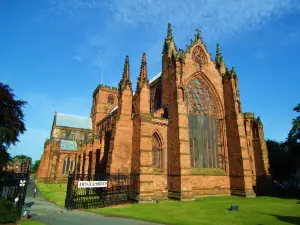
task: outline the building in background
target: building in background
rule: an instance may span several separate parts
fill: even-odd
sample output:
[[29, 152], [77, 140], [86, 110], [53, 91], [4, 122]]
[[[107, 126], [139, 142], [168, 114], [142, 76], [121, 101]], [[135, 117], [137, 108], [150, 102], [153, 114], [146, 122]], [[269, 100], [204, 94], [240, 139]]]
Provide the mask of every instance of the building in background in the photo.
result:
[[4, 171], [18, 173], [25, 173], [29, 171], [31, 163], [31, 158], [27, 157], [28, 156], [20, 155], [22, 156], [18, 156], [14, 157], [9, 161], [4, 169]]
[[51, 137], [45, 144], [45, 148], [38, 174], [38, 180], [57, 181], [63, 181], [66, 177], [68, 172], [73, 171], [86, 174], [107, 173], [139, 174], [139, 201], [144, 202], [168, 198], [187, 200], [206, 195], [228, 195], [255, 196], [254, 189], [265, 186], [269, 176], [268, 154], [261, 120], [252, 113], [242, 111], [242, 107], [239, 90], [238, 77], [234, 68], [228, 70], [218, 44], [215, 59], [209, 54], [198, 29], [193, 40], [187, 45], [185, 50], [177, 48], [172, 33], [171, 24], [169, 24], [167, 36], [164, 41], [162, 55], [162, 71], [149, 80], [147, 70], [146, 54], [142, 55], [141, 66], [135, 92], [133, 92], [130, 77], [130, 67], [128, 55], [125, 60], [124, 70], [118, 88], [100, 85], [93, 92], [92, 106], [90, 118], [85, 118], [60, 114], [55, 114]]
[[52, 127], [50, 135], [50, 139], [47, 139], [44, 145], [44, 151], [40, 163], [37, 174], [37, 179], [40, 181], [56, 181], [60, 182], [66, 181], [69, 172], [73, 172], [75, 168], [77, 149], [78, 151], [78, 143], [83, 143], [87, 144], [93, 137], [92, 123], [90, 118], [64, 114], [60, 113], [55, 113]]

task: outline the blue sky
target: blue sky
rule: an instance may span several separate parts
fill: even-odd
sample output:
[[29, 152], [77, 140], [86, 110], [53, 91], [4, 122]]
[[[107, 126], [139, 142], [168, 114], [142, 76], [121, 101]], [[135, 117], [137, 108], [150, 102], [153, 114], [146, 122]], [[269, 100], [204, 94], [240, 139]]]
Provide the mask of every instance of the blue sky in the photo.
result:
[[2, 0], [0, 4], [0, 81], [10, 85], [16, 95], [29, 103], [24, 110], [26, 122], [27, 132], [20, 137], [20, 143], [10, 149], [11, 154], [26, 154], [37, 160], [42, 155], [44, 141], [49, 136], [55, 111], [83, 116], [89, 116], [92, 100], [92, 92], [101, 81], [101, 72], [103, 68], [103, 83], [116, 86], [121, 77], [125, 56], [130, 55], [131, 79], [135, 89], [142, 53], [147, 52], [148, 72], [150, 77], [161, 71], [161, 52], [168, 22], [171, 21], [177, 47], [184, 48], [194, 36], [195, 30], [198, 26], [202, 31], [202, 37], [214, 59], [216, 43], [220, 43], [223, 56], [228, 67], [235, 66], [238, 77], [243, 112], [253, 112], [261, 117], [265, 128], [265, 137], [280, 141], [285, 139], [291, 127], [291, 120], [297, 115], [292, 109], [299, 101], [300, 26], [300, 2], [296, 0], [192, 0], [185, 1], [179, 0], [35, 0], [29, 1], [15, 0]]

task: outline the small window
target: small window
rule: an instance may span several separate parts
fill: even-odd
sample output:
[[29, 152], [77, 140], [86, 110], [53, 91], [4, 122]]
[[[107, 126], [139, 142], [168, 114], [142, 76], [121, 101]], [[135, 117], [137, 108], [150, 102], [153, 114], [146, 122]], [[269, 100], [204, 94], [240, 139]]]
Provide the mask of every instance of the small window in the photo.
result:
[[70, 131], [67, 131], [66, 134], [66, 139], [69, 140], [70, 138]]
[[108, 98], [108, 104], [114, 104], [114, 97], [111, 95], [109, 95]]
[[161, 108], [162, 104], [162, 98], [161, 93], [162, 95], [160, 88], [157, 88], [155, 92], [154, 99], [154, 110], [157, 110]]
[[88, 139], [87, 135], [84, 135], [84, 143], [87, 144], [88, 140]]

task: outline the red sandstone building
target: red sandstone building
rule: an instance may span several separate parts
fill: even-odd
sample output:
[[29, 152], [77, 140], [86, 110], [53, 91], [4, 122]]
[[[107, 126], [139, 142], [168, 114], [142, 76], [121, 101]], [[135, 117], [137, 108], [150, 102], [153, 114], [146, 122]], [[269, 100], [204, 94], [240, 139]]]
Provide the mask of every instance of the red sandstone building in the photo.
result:
[[252, 113], [242, 112], [238, 83], [238, 78], [234, 69], [228, 70], [217, 45], [215, 61], [208, 52], [198, 29], [194, 39], [185, 50], [177, 49], [169, 23], [167, 36], [164, 42], [162, 56], [162, 72], [148, 81], [146, 55], [142, 56], [141, 68], [135, 92], [133, 92], [130, 77], [129, 58], [126, 56], [123, 75], [118, 88], [99, 85], [93, 93], [93, 101], [90, 118], [84, 118], [56, 113], [50, 139], [45, 142], [45, 149], [38, 173], [38, 180], [55, 181], [64, 181], [69, 171], [76, 171], [80, 173], [136, 173], [140, 175], [139, 200], [144, 201], [166, 198], [173, 198], [183, 200], [187, 200], [206, 195], [229, 195], [256, 196], [252, 188], [260, 185], [268, 176], [268, 156], [261, 120]]

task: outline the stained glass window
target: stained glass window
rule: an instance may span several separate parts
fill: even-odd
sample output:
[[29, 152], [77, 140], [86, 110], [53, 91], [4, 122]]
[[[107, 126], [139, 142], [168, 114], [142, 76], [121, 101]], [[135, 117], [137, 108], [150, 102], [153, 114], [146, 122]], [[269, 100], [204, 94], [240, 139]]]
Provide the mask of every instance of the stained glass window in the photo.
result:
[[216, 117], [216, 112], [214, 102], [210, 90], [207, 86], [203, 84], [205, 82], [198, 79], [193, 79], [188, 85], [186, 89], [189, 116], [189, 129], [190, 145], [191, 163], [191, 167], [198, 168], [219, 168], [218, 145], [218, 125]]

